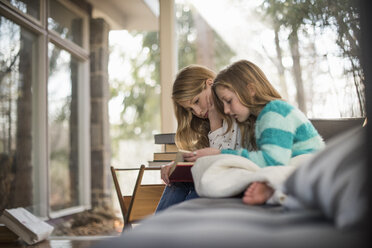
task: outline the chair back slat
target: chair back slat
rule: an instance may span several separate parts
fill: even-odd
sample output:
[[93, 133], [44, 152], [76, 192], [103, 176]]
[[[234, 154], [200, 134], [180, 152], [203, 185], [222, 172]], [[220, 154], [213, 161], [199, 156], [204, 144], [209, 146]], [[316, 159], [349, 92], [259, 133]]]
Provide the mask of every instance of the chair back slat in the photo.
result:
[[129, 221], [135, 221], [140, 220], [148, 216], [153, 214], [155, 211], [158, 203], [161, 197], [164, 190], [164, 185], [141, 185], [134, 199], [132, 208], [132, 212]]
[[[147, 168], [143, 164], [138, 170], [139, 170], [132, 196], [123, 196], [117, 176], [118, 172], [126, 171], [126, 169], [119, 168], [117, 169], [111, 166], [111, 171], [116, 191], [119, 201], [123, 217], [124, 222], [124, 226], [123, 230], [131, 226], [135, 222], [143, 219], [154, 213], [156, 209], [165, 187], [165, 184], [141, 184], [143, 176], [145, 171], [150, 170], [160, 170], [160, 168]], [[133, 168], [128, 168], [128, 170], [133, 170]]]

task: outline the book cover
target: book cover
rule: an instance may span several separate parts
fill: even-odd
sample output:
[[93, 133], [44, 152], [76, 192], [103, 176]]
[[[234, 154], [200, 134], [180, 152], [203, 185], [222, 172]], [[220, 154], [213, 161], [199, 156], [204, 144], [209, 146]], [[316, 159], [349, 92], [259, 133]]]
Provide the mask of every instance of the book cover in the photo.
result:
[[43, 221], [38, 218], [23, 208], [15, 208], [13, 209], [5, 209], [2, 216], [0, 217], [0, 221], [8, 228], [17, 235], [29, 245], [34, 244], [46, 239], [53, 231], [54, 227]]
[[161, 133], [163, 134], [158, 134], [154, 135], [155, 143], [156, 144], [174, 144], [175, 142], [175, 133]]
[[148, 161], [148, 166], [151, 167], [162, 167], [160, 166], [165, 165], [169, 163], [169, 161]]
[[177, 148], [176, 144], [164, 144], [164, 152], [178, 152], [178, 146]]
[[165, 161], [163, 162], [170, 161], [174, 161], [176, 158], [177, 152], [161, 152], [157, 153], [154, 153], [153, 156], [153, 161]]
[[182, 153], [189, 151], [183, 151], [177, 153], [175, 161], [170, 170], [169, 181], [172, 182], [193, 182], [193, 181], [191, 170], [192, 165], [193, 167], [194, 162], [190, 162], [184, 161]]

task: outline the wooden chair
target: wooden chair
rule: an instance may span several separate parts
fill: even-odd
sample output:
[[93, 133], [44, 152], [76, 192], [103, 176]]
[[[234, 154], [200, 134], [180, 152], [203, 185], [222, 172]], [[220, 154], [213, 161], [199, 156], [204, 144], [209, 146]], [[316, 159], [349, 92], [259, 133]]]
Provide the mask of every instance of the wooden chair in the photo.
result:
[[[141, 184], [143, 176], [145, 171], [156, 170], [160, 170], [160, 168], [149, 168], [142, 165], [140, 168], [115, 168], [111, 165], [111, 171], [116, 191], [120, 205], [123, 217], [124, 223], [123, 231], [128, 228], [132, 228], [132, 224], [154, 213], [161, 197], [165, 186], [164, 184]], [[128, 171], [132, 170], [139, 170], [132, 196], [123, 196], [120, 185], [116, 173], [120, 171]]]

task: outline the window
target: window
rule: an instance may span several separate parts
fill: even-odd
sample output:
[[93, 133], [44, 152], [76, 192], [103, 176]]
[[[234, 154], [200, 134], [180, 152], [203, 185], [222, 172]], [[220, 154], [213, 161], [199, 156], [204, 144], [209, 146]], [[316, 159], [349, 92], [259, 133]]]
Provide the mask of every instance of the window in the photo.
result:
[[78, 110], [77, 101], [78, 61], [72, 55], [65, 51], [60, 49], [51, 43], [49, 43], [48, 57], [49, 61], [48, 96], [48, 116], [49, 150], [50, 191], [50, 206], [52, 210], [58, 210], [78, 205], [78, 182], [79, 169], [78, 162], [78, 136], [76, 135], [78, 130], [78, 121], [77, 114]]
[[296, 105], [311, 118], [322, 118], [355, 117], [365, 115], [362, 75], [358, 54], [359, 50], [358, 35], [360, 31], [359, 17], [356, 11], [356, 1], [347, 1], [342, 4], [338, 2], [310, 1], [271, 1], [267, 0], [247, 1], [224, 0], [218, 1], [176, 0], [177, 32], [179, 49], [178, 54], [180, 68], [192, 63], [202, 64], [218, 72], [226, 66], [240, 59], [247, 59], [258, 65], [264, 72], [270, 81], [281, 94], [283, 98]]
[[[110, 119], [110, 126], [112, 150], [112, 155], [111, 164], [117, 168], [138, 168], [142, 164], [147, 165], [148, 161], [153, 161], [153, 152], [161, 151], [162, 146], [154, 144], [154, 135], [160, 128], [160, 119], [159, 50], [158, 32], [143, 32], [122, 30], [120, 31], [110, 31], [109, 37], [111, 54], [110, 55], [109, 70], [111, 91], [113, 94], [109, 103]], [[123, 195], [131, 195], [138, 175], [138, 171], [128, 171], [119, 175], [120, 181], [126, 184], [123, 188]], [[142, 181], [146, 184], [162, 183], [159, 171], [149, 171], [145, 173]], [[114, 209], [120, 212], [119, 203], [115, 197], [113, 199]], [[115, 196], [115, 189], [113, 188], [112, 195]]]
[[4, 1], [7, 2], [21, 12], [30, 16], [38, 20], [40, 19], [40, 0], [31, 0], [33, 1], [27, 0], [8, 0]]
[[[5, 183], [0, 186], [1, 209], [22, 206], [39, 216], [46, 217], [55, 217], [80, 211], [90, 206], [89, 109], [89, 80], [88, 23], [88, 15], [68, 1], [60, 0], [23, 1], [19, 0], [0, 0], [0, 125], [0, 180]], [[43, 16], [47, 17], [48, 23], [42, 22]], [[49, 6], [48, 10], [42, 6]]]
[[[0, 17], [0, 79], [0, 152], [1, 160], [0, 164], [2, 188], [0, 188], [1, 209], [5, 208], [12, 200], [15, 204], [19, 204], [27, 206], [33, 205], [32, 193], [32, 183], [34, 179], [33, 169], [35, 166], [34, 158], [33, 135], [34, 124], [33, 120], [35, 115], [32, 107], [35, 101], [35, 95], [33, 94], [37, 76], [37, 70], [34, 62], [37, 61], [37, 36], [22, 27], [3, 17]], [[16, 198], [12, 199], [11, 187], [19, 194]], [[11, 175], [14, 180], [6, 180], [6, 175]], [[18, 175], [12, 175], [16, 170]]]
[[49, 7], [50, 13], [48, 17], [48, 28], [59, 34], [61, 38], [67, 39], [72, 41], [78, 45], [82, 46], [82, 30], [83, 18], [77, 14], [67, 8], [57, 0], [50, 0], [50, 5]]

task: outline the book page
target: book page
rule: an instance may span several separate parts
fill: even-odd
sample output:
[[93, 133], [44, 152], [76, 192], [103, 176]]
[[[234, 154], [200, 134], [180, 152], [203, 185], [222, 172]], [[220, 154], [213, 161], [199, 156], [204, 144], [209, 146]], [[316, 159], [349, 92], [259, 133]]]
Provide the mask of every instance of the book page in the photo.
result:
[[172, 174], [175, 169], [177, 165], [177, 163], [182, 162], [184, 161], [183, 154], [183, 152], [179, 151], [178, 153], [177, 151], [176, 158], [170, 169], [169, 174], [169, 175]]

